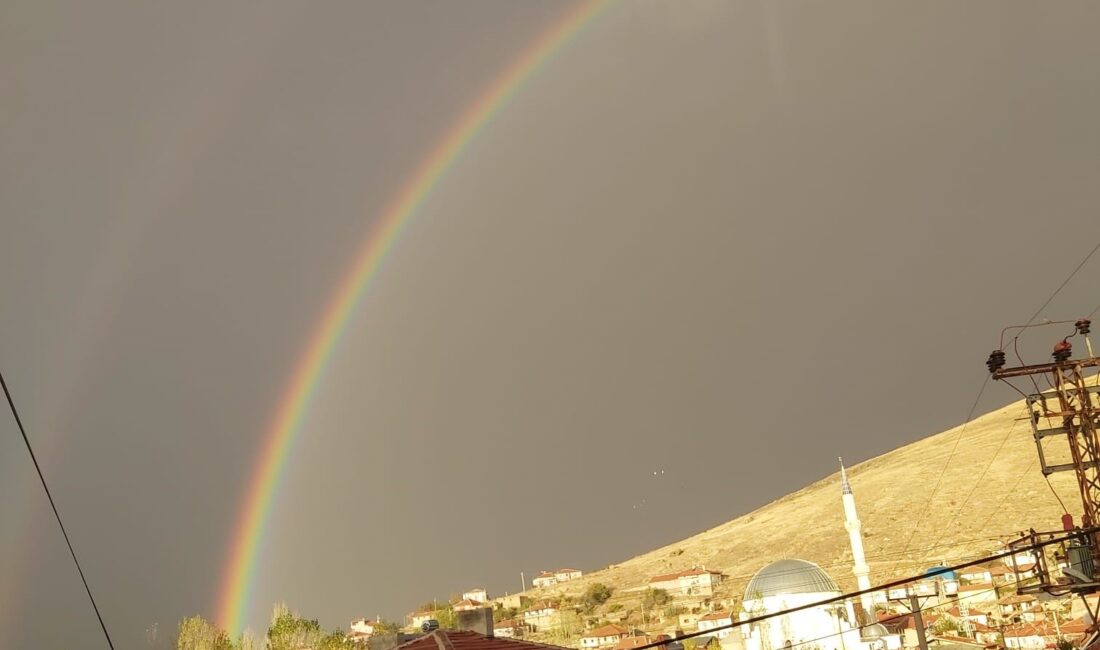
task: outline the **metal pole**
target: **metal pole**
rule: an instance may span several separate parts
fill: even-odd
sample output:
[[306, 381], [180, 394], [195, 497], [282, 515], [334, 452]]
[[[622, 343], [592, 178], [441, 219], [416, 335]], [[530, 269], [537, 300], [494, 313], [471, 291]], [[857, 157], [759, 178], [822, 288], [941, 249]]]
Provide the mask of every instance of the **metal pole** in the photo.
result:
[[524, 572], [521, 571], [521, 581], [522, 591], [525, 592], [526, 590], [525, 579]]
[[911, 592], [910, 595], [910, 608], [914, 618], [914, 622], [920, 650], [929, 650], [928, 644], [925, 634], [925, 629], [921, 611], [916, 594]]

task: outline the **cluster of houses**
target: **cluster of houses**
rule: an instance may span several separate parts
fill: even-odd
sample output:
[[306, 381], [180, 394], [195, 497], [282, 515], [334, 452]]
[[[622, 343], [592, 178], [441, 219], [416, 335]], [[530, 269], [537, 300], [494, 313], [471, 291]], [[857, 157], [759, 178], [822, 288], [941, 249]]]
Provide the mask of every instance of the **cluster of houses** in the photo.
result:
[[544, 588], [552, 586], [556, 584], [566, 582], [583, 577], [583, 572], [577, 569], [565, 568], [553, 572], [543, 571], [531, 581], [535, 588]]
[[[1061, 642], [1077, 643], [1083, 640], [1088, 626], [1083, 605], [1070, 599], [1040, 599], [1034, 595], [1017, 593], [1017, 581], [1033, 577], [1036, 565], [1034, 556], [1022, 552], [1015, 557], [1015, 569], [1010, 558], [962, 570], [956, 575], [947, 573], [939, 582], [941, 589], [933, 589], [922, 598], [922, 609], [931, 610], [922, 616], [924, 625], [932, 637], [956, 644], [987, 648], [1003, 647], [1018, 650], [1041, 650], [1055, 647]], [[894, 607], [895, 613], [879, 612], [878, 617], [883, 625], [906, 636], [906, 645], [915, 645], [915, 619], [900, 603]], [[889, 593], [892, 600], [900, 601], [902, 594]]]

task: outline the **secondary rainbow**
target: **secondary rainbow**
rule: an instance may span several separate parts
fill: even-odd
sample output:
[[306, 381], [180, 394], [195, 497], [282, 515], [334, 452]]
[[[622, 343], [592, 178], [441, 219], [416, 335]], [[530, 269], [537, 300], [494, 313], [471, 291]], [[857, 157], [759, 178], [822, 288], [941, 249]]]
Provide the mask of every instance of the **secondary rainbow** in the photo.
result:
[[405, 224], [412, 218], [439, 181], [455, 163], [469, 144], [526, 82], [558, 51], [600, 14], [611, 0], [585, 0], [572, 7], [523, 50], [452, 124], [443, 137], [402, 185], [376, 220], [354, 262], [343, 277], [312, 333], [279, 402], [240, 510], [218, 596], [217, 617], [219, 624], [232, 635], [239, 633], [249, 605], [257, 562], [266, 526], [286, 464], [315, 389], [362, 295], [397, 240]]

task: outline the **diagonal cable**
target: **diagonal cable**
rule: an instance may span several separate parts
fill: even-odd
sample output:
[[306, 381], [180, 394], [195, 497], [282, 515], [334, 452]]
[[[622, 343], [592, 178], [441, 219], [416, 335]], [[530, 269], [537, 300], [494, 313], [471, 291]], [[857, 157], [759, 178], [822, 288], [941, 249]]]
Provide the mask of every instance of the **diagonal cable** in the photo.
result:
[[16, 422], [42, 485], [62, 533], [87, 594], [98, 620], [109, 647], [114, 650], [114, 646], [102, 616], [95, 600], [64, 525], [41, 468], [32, 447], [8, 386], [2, 372], [0, 372], [0, 382], [12, 414]]

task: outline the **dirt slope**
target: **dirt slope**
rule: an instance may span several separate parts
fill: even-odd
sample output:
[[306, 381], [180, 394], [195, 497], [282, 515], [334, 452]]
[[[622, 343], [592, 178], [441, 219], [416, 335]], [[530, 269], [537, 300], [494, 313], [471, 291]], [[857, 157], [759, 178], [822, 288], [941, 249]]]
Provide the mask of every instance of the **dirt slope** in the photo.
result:
[[[848, 472], [863, 525], [865, 549], [875, 583], [914, 573], [934, 563], [969, 558], [997, 547], [997, 539], [1011, 538], [1015, 532], [1031, 527], [1041, 530], [1059, 529], [1062, 509], [1039, 471], [1036, 452], [1021, 401], [975, 419], [969, 425], [942, 432], [850, 468]], [[556, 593], [577, 594], [592, 582], [602, 582], [622, 593], [645, 587], [649, 576], [701, 565], [723, 571], [732, 578], [723, 592], [738, 596], [753, 573], [769, 562], [787, 557], [807, 559], [825, 567], [843, 589], [854, 588], [848, 539], [843, 525], [839, 472], [739, 518], [694, 536], [590, 574], [579, 580], [528, 594], [535, 597]], [[1079, 509], [1072, 473], [1052, 475], [1051, 482], [1072, 513]], [[1048, 440], [1048, 447], [1061, 451], [1064, 440]], [[922, 512], [919, 529], [909, 539]], [[938, 490], [928, 500], [938, 480]]]

